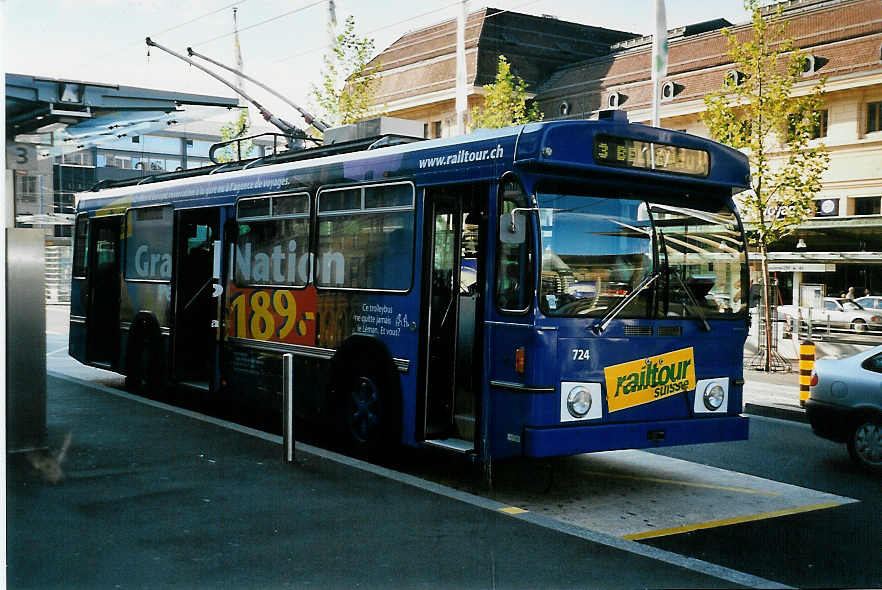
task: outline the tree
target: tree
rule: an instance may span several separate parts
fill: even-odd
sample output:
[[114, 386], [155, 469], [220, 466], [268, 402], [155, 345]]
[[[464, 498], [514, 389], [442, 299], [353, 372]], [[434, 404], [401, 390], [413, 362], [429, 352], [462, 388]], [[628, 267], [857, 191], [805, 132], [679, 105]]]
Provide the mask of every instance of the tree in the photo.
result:
[[[807, 63], [805, 54], [794, 47], [791, 39], [786, 37], [781, 5], [775, 12], [764, 17], [758, 0], [746, 0], [745, 6], [752, 14], [751, 38], [740, 37], [728, 30], [723, 31], [734, 67], [727, 75], [721, 88], [705, 97], [706, 111], [701, 115], [713, 138], [742, 151], [748, 156], [751, 169], [751, 188], [736, 198], [748, 230], [748, 242], [760, 253], [762, 280], [765, 291], [763, 310], [766, 326], [771, 326], [768, 254], [770, 245], [794, 231], [813, 212], [813, 198], [821, 188], [821, 178], [829, 163], [829, 153], [824, 145], [812, 141], [818, 134], [820, 111], [823, 105], [824, 79], [794, 96], [794, 88], [802, 78]], [[771, 330], [767, 329], [763, 369], [771, 371], [772, 355]]]
[[[225, 124], [221, 128], [221, 142], [225, 142], [245, 136], [250, 128], [250, 123], [248, 115], [248, 109], [242, 108], [235, 119]], [[254, 146], [251, 140], [240, 141], [238, 145], [235, 142], [217, 151], [215, 155], [215, 159], [220, 162], [228, 162], [250, 157], [251, 152]]]
[[337, 125], [352, 123], [362, 119], [369, 115], [376, 93], [379, 69], [377, 65], [368, 66], [374, 51], [374, 39], [358, 37], [355, 33], [355, 19], [351, 15], [346, 18], [342, 32], [334, 38], [330, 51], [323, 58], [324, 67], [321, 76], [321, 86], [312, 85], [311, 93], [318, 106], [323, 112], [324, 117]]
[[526, 84], [524, 80], [511, 72], [511, 67], [504, 55], [500, 55], [494, 83], [483, 86], [486, 91], [483, 105], [473, 108], [471, 112], [471, 129], [480, 128], [499, 128], [543, 120], [543, 115], [535, 103], [528, 104], [526, 93]]

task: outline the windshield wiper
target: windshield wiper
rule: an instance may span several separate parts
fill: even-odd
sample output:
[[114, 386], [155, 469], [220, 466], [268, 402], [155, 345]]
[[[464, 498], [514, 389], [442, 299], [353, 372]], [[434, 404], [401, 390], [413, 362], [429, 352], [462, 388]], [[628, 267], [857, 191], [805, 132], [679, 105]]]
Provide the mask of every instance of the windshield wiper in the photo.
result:
[[656, 280], [662, 274], [661, 271], [655, 271], [648, 276], [630, 293], [612, 309], [598, 321], [591, 326], [591, 330], [597, 335], [600, 335], [606, 328], [609, 323], [631, 302], [644, 290]]
[[701, 323], [705, 331], [710, 331], [711, 327], [706, 320], [705, 316], [700, 307], [692, 292], [684, 282], [678, 269], [669, 267], [670, 273], [676, 277], [678, 282], [686, 294], [694, 308], [698, 319]]

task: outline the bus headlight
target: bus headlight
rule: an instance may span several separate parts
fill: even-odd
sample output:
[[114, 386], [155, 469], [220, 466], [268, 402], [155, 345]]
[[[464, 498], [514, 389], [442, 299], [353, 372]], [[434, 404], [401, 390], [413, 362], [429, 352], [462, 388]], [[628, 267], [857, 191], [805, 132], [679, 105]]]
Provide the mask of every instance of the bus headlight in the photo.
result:
[[567, 399], [567, 408], [571, 416], [577, 419], [584, 418], [590, 410], [592, 405], [592, 398], [591, 393], [584, 387], [578, 386], [570, 390]]
[[725, 390], [717, 383], [711, 383], [705, 390], [703, 397], [703, 402], [706, 408], [710, 411], [716, 411], [721, 407], [725, 397]]
[[598, 420], [603, 419], [602, 398], [602, 387], [600, 383], [584, 382], [564, 382], [560, 383], [559, 410], [559, 418], [561, 423], [581, 421]]
[[729, 400], [730, 378], [724, 377], [698, 380], [695, 389], [693, 410], [695, 414], [724, 413], [729, 410]]

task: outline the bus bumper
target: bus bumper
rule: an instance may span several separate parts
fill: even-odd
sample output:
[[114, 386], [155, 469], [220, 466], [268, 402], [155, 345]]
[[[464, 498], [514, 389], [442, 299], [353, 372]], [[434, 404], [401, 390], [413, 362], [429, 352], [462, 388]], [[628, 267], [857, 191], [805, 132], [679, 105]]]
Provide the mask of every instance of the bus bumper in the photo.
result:
[[525, 427], [522, 454], [529, 457], [541, 457], [567, 455], [610, 450], [650, 448], [679, 445], [744, 440], [748, 438], [749, 422], [747, 417], [739, 415], [715, 418], [698, 418], [649, 422], [564, 426], [544, 428]]

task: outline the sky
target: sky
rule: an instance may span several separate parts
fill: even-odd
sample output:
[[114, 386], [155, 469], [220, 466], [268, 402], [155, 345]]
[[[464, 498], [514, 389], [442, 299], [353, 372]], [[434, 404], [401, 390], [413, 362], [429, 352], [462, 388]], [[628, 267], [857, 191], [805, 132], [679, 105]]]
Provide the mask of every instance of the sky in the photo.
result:
[[[233, 7], [237, 7], [238, 27], [245, 71], [305, 108], [311, 107], [310, 86], [319, 83], [322, 57], [328, 45], [328, 0], [28, 0], [6, 0], [3, 39], [6, 71], [12, 73], [233, 97], [232, 91], [204, 73], [154, 48], [148, 58], [145, 36], [184, 55], [188, 46], [223, 63], [234, 64]], [[458, 0], [424, 0], [415, 3], [396, 0], [335, 0], [338, 28], [349, 14], [355, 17], [357, 34], [373, 38], [378, 53], [406, 32], [457, 17]], [[489, 2], [469, 1], [470, 12], [486, 6], [538, 15], [548, 14], [569, 21], [650, 35], [654, 28], [653, 0], [500, 0]], [[742, 0], [666, 0], [667, 29], [721, 17], [737, 24], [749, 21]], [[296, 111], [248, 84], [246, 90], [281, 118], [300, 124]]]

